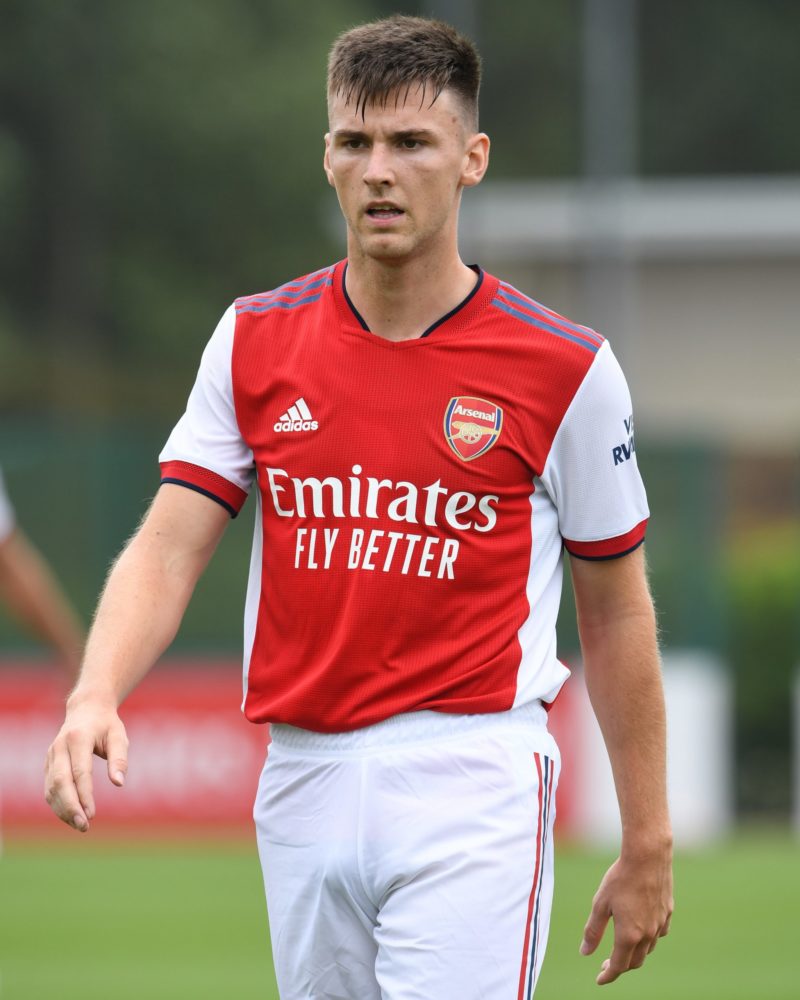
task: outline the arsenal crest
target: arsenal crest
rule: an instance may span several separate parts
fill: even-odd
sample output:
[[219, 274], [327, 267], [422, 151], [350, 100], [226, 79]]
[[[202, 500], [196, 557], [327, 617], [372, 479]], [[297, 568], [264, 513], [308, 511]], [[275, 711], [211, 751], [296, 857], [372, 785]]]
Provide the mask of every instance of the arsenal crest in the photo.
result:
[[459, 396], [451, 399], [447, 407], [444, 420], [444, 431], [447, 442], [458, 457], [465, 461], [471, 461], [486, 453], [498, 439], [502, 429], [503, 411], [498, 405], [482, 398]]

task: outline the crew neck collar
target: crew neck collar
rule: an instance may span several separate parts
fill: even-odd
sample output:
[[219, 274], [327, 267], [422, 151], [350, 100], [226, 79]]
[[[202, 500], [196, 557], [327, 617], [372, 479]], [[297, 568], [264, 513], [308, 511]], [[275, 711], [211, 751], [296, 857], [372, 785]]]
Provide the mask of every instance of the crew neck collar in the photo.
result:
[[426, 343], [436, 330], [436, 340], [448, 330], [464, 326], [475, 313], [481, 309], [492, 296], [493, 292], [492, 285], [498, 282], [486, 274], [479, 265], [467, 265], [475, 272], [476, 280], [472, 289], [456, 306], [429, 326], [419, 337], [400, 341], [393, 341], [372, 332], [352, 301], [346, 289], [346, 277], [348, 262], [345, 258], [335, 266], [333, 283], [335, 296], [345, 325], [350, 327], [354, 326], [380, 341], [395, 345]]

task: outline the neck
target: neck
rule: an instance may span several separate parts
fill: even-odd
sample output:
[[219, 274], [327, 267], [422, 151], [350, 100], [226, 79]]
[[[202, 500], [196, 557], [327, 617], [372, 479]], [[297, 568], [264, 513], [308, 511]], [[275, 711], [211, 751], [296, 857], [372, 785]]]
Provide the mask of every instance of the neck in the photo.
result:
[[372, 332], [389, 340], [398, 341], [418, 338], [434, 323], [453, 309], [469, 294], [476, 282], [475, 272], [463, 263], [455, 249], [451, 256], [431, 261], [423, 257], [409, 260], [381, 260], [365, 256], [352, 245], [349, 249], [346, 283], [348, 295]]

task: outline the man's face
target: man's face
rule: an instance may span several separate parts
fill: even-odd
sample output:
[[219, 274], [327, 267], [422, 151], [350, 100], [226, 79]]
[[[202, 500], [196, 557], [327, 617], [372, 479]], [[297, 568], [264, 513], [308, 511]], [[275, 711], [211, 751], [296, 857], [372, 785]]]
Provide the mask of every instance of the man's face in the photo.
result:
[[478, 184], [488, 164], [488, 138], [471, 130], [458, 98], [452, 91], [444, 90], [433, 104], [418, 86], [406, 94], [390, 95], [384, 106], [368, 103], [364, 117], [354, 105], [337, 96], [329, 99], [329, 132], [325, 138], [325, 170], [330, 184], [335, 188], [349, 231], [348, 247], [350, 255], [359, 254], [376, 259], [401, 261], [432, 250], [455, 248], [458, 206], [462, 187]]

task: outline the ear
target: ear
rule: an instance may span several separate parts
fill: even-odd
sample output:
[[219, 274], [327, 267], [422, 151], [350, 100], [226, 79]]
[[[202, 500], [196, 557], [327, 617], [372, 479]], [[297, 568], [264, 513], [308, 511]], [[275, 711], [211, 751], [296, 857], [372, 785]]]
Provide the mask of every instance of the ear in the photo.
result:
[[488, 168], [489, 162], [490, 141], [488, 136], [484, 133], [475, 133], [468, 141], [465, 152], [464, 165], [461, 176], [461, 186], [470, 187], [479, 184]]
[[335, 188], [333, 173], [330, 162], [330, 154], [331, 138], [330, 133], [326, 133], [324, 140], [325, 145], [323, 163], [323, 167], [326, 174], [329, 185]]

